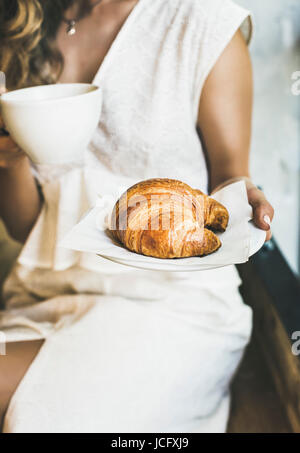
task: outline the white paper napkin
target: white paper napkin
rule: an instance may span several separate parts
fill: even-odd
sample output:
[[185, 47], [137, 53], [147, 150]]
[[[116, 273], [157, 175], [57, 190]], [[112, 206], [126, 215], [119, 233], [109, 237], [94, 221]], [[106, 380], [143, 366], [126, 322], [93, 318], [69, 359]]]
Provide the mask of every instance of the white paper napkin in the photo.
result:
[[116, 259], [126, 260], [129, 264], [134, 262], [145, 263], [172, 263], [173, 266], [182, 266], [197, 265], [205, 267], [216, 266], [215, 267], [246, 262], [249, 258], [250, 232], [248, 223], [252, 216], [252, 210], [248, 202], [246, 188], [244, 181], [240, 181], [227, 186], [213, 195], [213, 198], [223, 204], [227, 209], [229, 213], [229, 223], [225, 232], [218, 234], [222, 243], [222, 247], [216, 252], [210, 255], [203, 257], [195, 257], [179, 259], [161, 259], [149, 257], [131, 252], [115, 241], [108, 234], [104, 227], [107, 216], [110, 213], [114, 203], [105, 206], [101, 205], [100, 199], [98, 205], [88, 212], [81, 220], [66, 236], [59, 244], [62, 247], [84, 252], [89, 252]]

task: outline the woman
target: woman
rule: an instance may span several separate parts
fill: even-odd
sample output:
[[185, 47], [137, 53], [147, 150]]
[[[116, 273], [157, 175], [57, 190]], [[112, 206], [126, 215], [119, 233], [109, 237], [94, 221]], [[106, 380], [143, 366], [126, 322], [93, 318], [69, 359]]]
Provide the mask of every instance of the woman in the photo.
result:
[[[101, 120], [85, 156], [85, 167], [32, 167], [27, 158], [8, 136], [0, 137], [1, 191], [0, 214], [12, 236], [25, 244], [4, 289], [5, 308], [0, 319], [0, 328], [8, 337], [7, 355], [0, 358], [1, 410], [6, 413], [3, 432], [225, 432], [229, 405], [228, 386], [251, 334], [251, 309], [243, 304], [238, 292], [240, 281], [234, 267], [199, 273], [169, 274], [131, 269], [84, 254], [69, 252], [58, 247], [59, 240], [91, 205], [95, 205], [98, 196], [150, 177], [174, 177], [205, 191], [213, 190], [234, 180], [245, 179], [256, 224], [270, 235], [270, 223], [274, 210], [249, 178], [248, 163], [251, 125], [252, 83], [250, 59], [240, 26], [249, 24], [249, 13], [228, 0], [107, 0], [88, 2], [77, 0], [1, 0], [1, 70], [6, 72], [8, 89], [50, 82], [94, 82], [102, 87], [104, 99]], [[208, 167], [202, 151], [205, 144]], [[196, 128], [201, 130], [201, 142]]]

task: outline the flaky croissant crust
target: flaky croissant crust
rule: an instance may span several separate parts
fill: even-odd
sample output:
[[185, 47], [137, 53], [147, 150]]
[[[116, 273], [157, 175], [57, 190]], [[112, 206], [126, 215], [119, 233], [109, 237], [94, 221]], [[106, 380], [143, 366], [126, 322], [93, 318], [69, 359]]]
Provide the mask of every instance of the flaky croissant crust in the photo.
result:
[[214, 231], [225, 231], [228, 224], [229, 214], [225, 207], [199, 190], [195, 189], [180, 181], [166, 178], [155, 178], [140, 182], [129, 188], [120, 198], [115, 205], [112, 213], [110, 228], [113, 237], [130, 250], [137, 253], [159, 258], [178, 258], [207, 255], [219, 249], [222, 243]]

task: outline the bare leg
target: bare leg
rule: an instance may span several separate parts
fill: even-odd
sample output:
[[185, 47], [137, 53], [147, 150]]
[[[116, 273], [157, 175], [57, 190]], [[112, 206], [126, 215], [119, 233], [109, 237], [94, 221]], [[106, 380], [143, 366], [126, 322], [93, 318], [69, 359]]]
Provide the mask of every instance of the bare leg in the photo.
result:
[[7, 344], [5, 356], [0, 356], [0, 433], [2, 429], [5, 414], [9, 404], [10, 400], [30, 365], [36, 356], [44, 340], [37, 340], [39, 341], [34, 341], [10, 343]]

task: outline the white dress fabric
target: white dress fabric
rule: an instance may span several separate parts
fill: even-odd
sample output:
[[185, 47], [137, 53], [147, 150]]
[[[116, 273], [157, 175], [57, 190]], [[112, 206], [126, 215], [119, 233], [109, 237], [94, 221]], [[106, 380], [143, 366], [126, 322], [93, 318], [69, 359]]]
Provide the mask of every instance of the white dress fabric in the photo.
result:
[[98, 128], [84, 157], [84, 165], [76, 164], [60, 167], [39, 167], [35, 169], [42, 186], [45, 200], [43, 209], [4, 287], [5, 310], [0, 314], [0, 330], [5, 333], [8, 341], [23, 341], [41, 338], [47, 339], [12, 398], [5, 420], [4, 432], [225, 432], [230, 401], [228, 387], [251, 333], [252, 317], [250, 308], [243, 303], [238, 291], [240, 280], [234, 267], [194, 273], [171, 273], [137, 270], [113, 263], [92, 255], [62, 249], [57, 245], [60, 239], [100, 197], [122, 191], [138, 180], [154, 177], [176, 178], [202, 190], [207, 191], [207, 170], [204, 156], [196, 128], [199, 99], [204, 82], [214, 64], [239, 27], [250, 27], [249, 12], [228, 0], [139, 0], [123, 26], [93, 81], [103, 89], [103, 110]]

